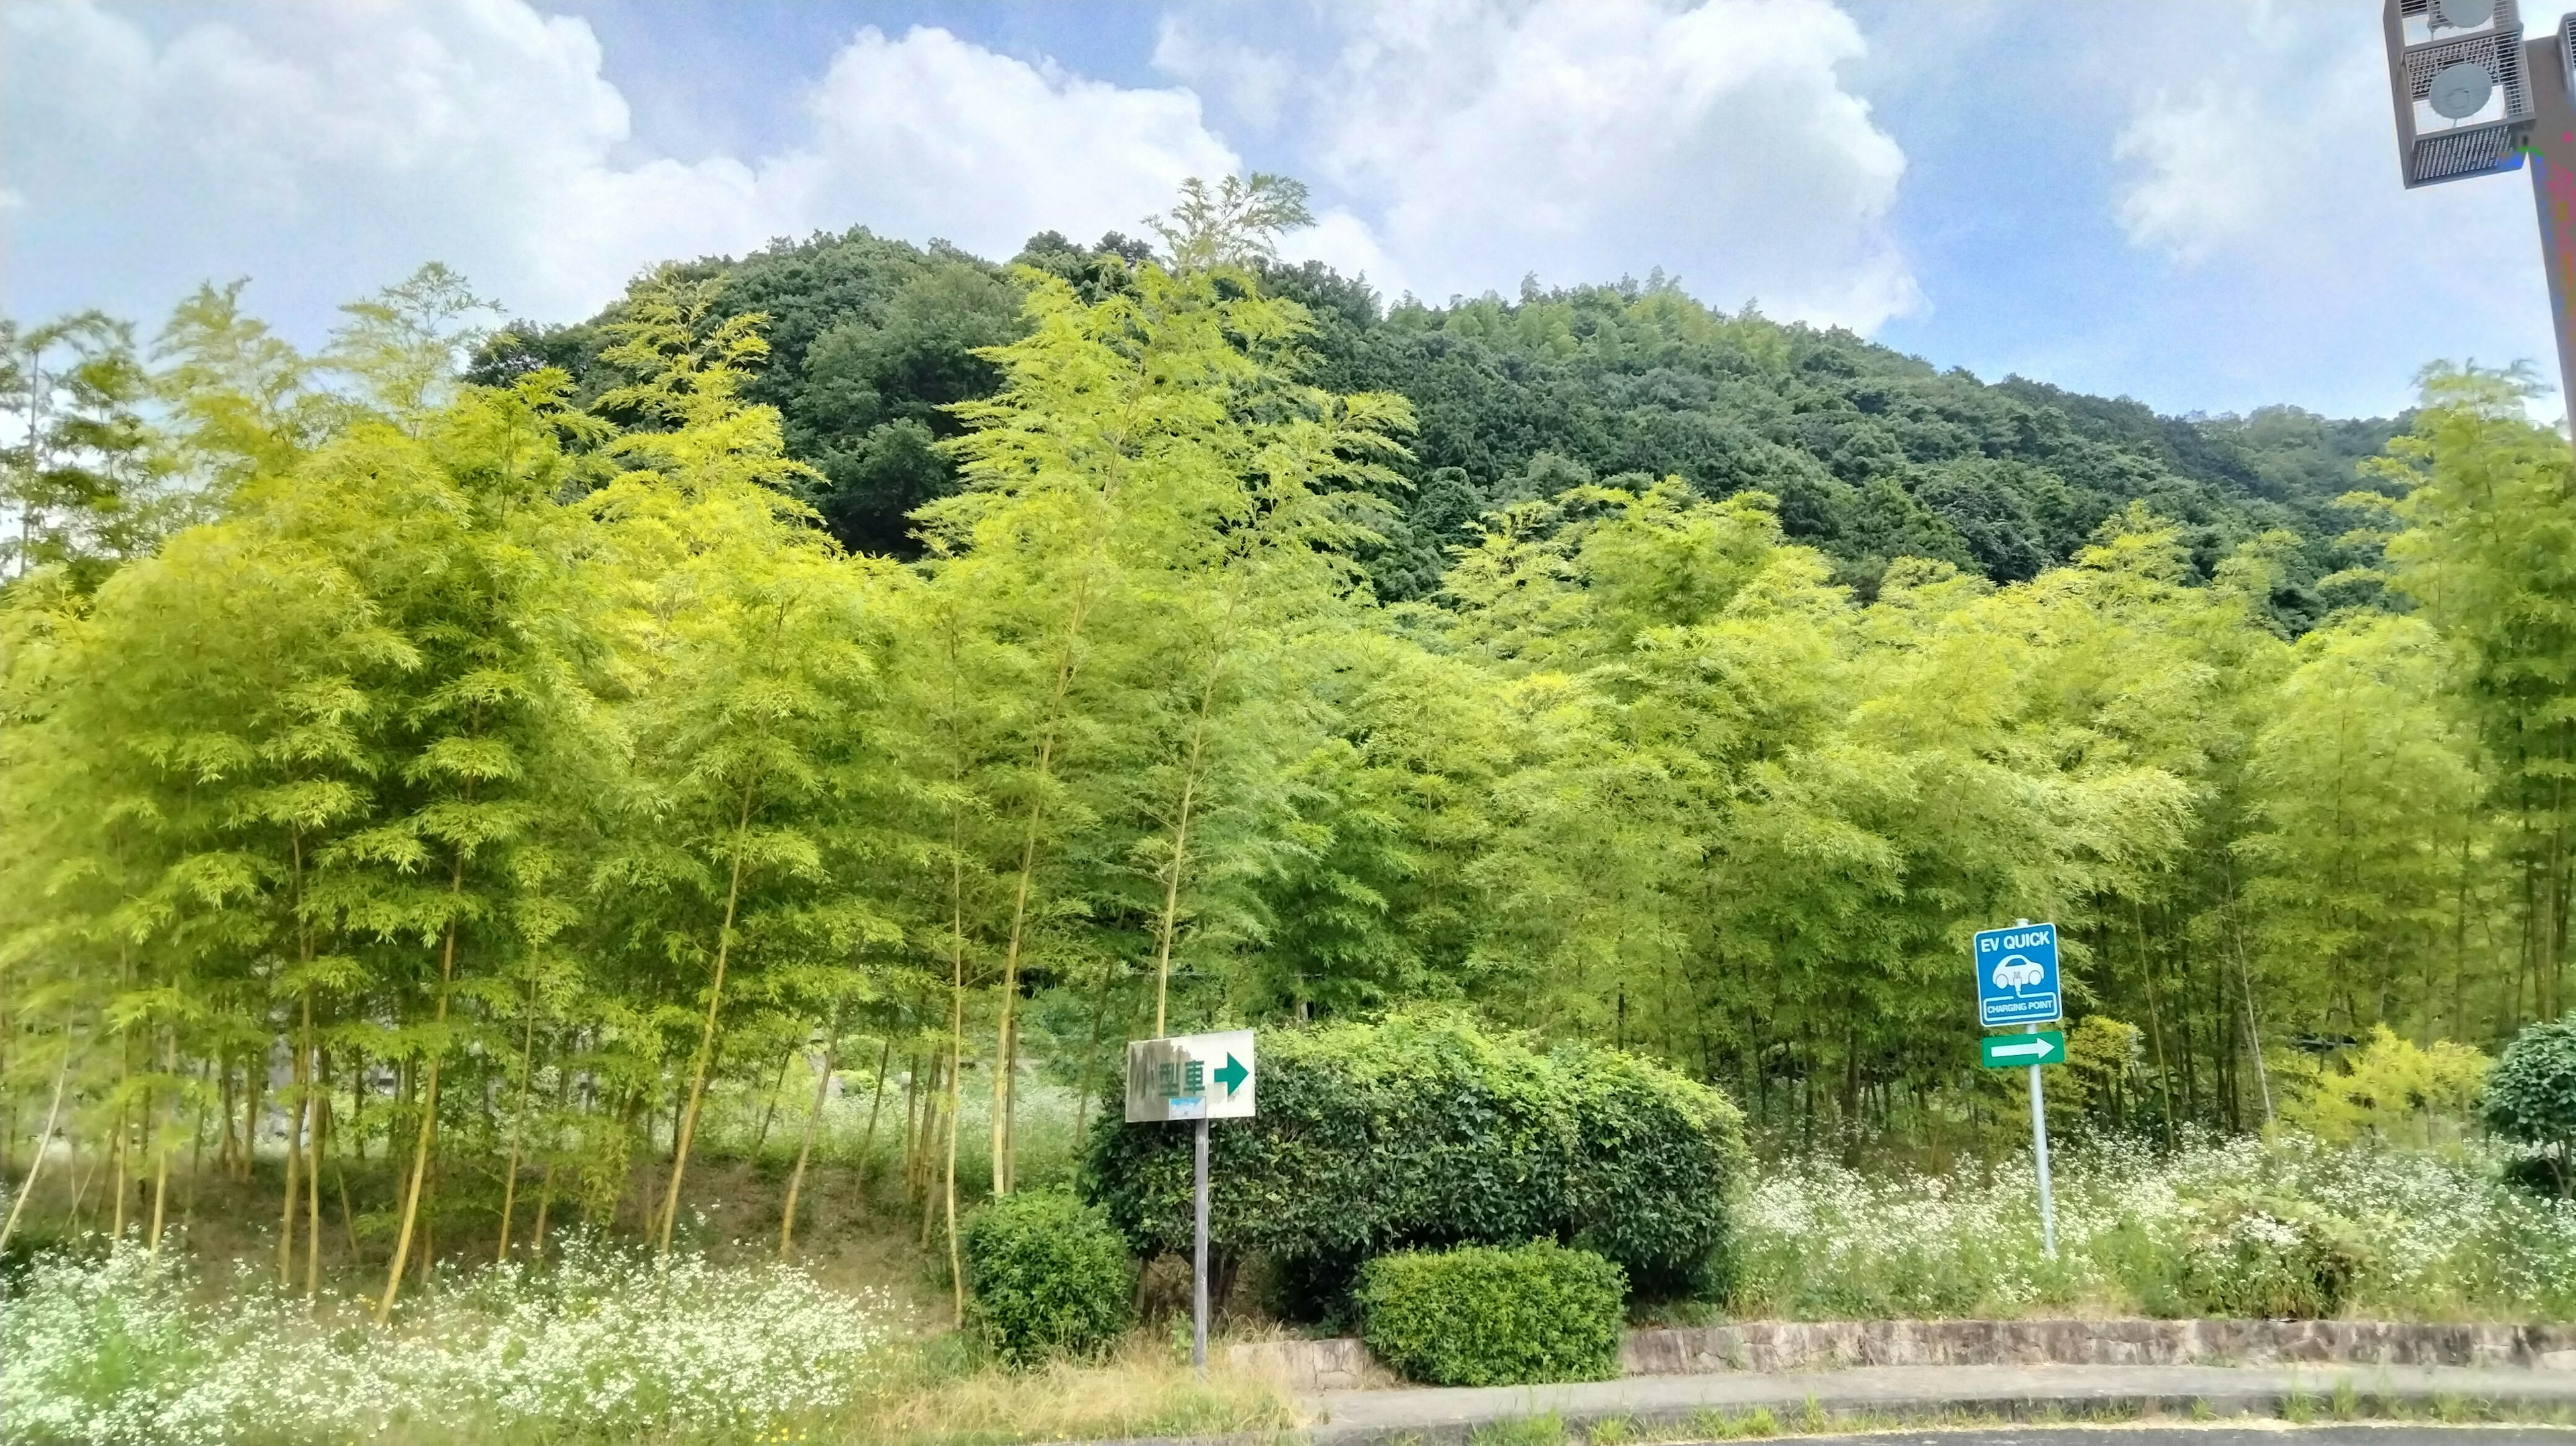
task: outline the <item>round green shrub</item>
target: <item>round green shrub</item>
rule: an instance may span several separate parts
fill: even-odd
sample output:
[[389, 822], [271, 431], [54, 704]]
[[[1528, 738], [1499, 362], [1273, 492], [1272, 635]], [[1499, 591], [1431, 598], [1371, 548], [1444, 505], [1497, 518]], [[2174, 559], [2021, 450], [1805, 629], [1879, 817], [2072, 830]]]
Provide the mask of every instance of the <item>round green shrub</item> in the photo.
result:
[[2184, 1302], [2205, 1314], [2237, 1318], [2320, 1319], [2339, 1314], [2367, 1257], [2353, 1227], [2339, 1219], [2283, 1202], [2240, 1200], [2215, 1205], [2183, 1244], [2178, 1283]]
[[[1743, 1157], [1741, 1114], [1721, 1093], [1619, 1051], [1571, 1044], [1542, 1054], [1515, 1038], [1489, 1035], [1453, 1015], [1408, 1015], [1384, 1021], [1262, 1034], [1260, 1114], [1211, 1131], [1211, 1244], [1220, 1254], [1264, 1256], [1278, 1307], [1296, 1319], [1340, 1318], [1362, 1263], [1399, 1250], [1548, 1239], [1592, 1249], [1619, 1265], [1640, 1296], [1657, 1299], [1706, 1288], [1726, 1250], [1730, 1201]], [[1183, 1126], [1130, 1126], [1109, 1118], [1093, 1132], [1084, 1183], [1140, 1256], [1187, 1250], [1191, 1238], [1191, 1132]]]
[[1626, 1281], [1619, 1267], [1595, 1253], [1540, 1241], [1516, 1248], [1465, 1247], [1443, 1252], [1404, 1251], [1372, 1260], [1363, 1270], [1357, 1295], [1366, 1343], [1383, 1363], [1408, 1379], [1433, 1385], [1468, 1386], [1608, 1379], [1617, 1373]]
[[2535, 1153], [2509, 1172], [2509, 1179], [2565, 1197], [2576, 1197], [2576, 1013], [2559, 1020], [2528, 1025], [2511, 1042], [2488, 1077], [2481, 1111], [2489, 1128], [2497, 1134], [2538, 1147]]
[[1102, 1212], [1058, 1191], [1033, 1191], [998, 1198], [975, 1211], [963, 1225], [960, 1239], [975, 1322], [994, 1355], [1015, 1368], [1034, 1365], [1054, 1357], [1095, 1358], [1134, 1322], [1134, 1277], [1121, 1239]]

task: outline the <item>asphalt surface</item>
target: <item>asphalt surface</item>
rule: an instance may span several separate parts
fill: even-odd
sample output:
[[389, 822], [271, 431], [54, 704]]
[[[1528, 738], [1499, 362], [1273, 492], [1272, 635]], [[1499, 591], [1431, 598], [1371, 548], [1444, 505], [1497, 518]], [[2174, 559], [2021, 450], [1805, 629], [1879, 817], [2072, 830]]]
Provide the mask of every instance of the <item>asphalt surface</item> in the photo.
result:
[[2333, 1425], [2198, 1425], [2180, 1419], [2157, 1425], [2009, 1425], [2005, 1428], [1965, 1428], [1961, 1431], [1872, 1431], [1855, 1436], [1800, 1436], [1794, 1446], [1982, 1446], [2566, 1446], [2576, 1439], [2572, 1425], [2422, 1425], [2418, 1423], [2337, 1423]]
[[[1518, 1387], [1331, 1391], [1320, 1396], [1311, 1435], [1319, 1446], [1388, 1446], [1412, 1437], [1422, 1446], [1454, 1446], [1484, 1427], [1551, 1414], [1575, 1427], [1618, 1417], [1643, 1423], [1683, 1423], [1704, 1410], [1733, 1418], [1762, 1406], [1786, 1423], [1812, 1409], [1828, 1416], [1874, 1418], [2086, 1416], [2162, 1417], [2178, 1423], [2127, 1428], [2175, 1446], [2174, 1431], [2189, 1429], [2212, 1441], [2231, 1429], [2277, 1440], [2277, 1433], [2247, 1426], [2187, 1427], [2181, 1424], [2209, 1417], [2278, 1417], [2295, 1397], [2323, 1416], [2339, 1387], [2367, 1402], [2363, 1416], [2381, 1415], [2387, 1403], [2402, 1403], [2419, 1415], [2447, 1404], [2477, 1405], [2476, 1415], [2547, 1416], [2576, 1409], [2576, 1371], [2316, 1365], [2301, 1368], [2187, 1366], [1881, 1367], [1805, 1372], [1635, 1376], [1600, 1382]], [[2311, 1429], [2368, 1431], [2364, 1446], [2408, 1446], [2389, 1431], [2418, 1430], [2449, 1438], [2456, 1427], [2352, 1425]], [[1987, 1439], [2039, 1446], [2059, 1428], [1999, 1427]], [[1922, 1434], [1939, 1446], [1957, 1446], [1976, 1437], [1944, 1431], [1871, 1435], [1878, 1444]], [[2531, 1441], [2576, 1446], [2576, 1432], [2534, 1427]], [[2102, 1446], [2105, 1428], [2074, 1428], [2069, 1446]], [[2491, 1431], [2476, 1437], [2480, 1446], [2501, 1440]]]

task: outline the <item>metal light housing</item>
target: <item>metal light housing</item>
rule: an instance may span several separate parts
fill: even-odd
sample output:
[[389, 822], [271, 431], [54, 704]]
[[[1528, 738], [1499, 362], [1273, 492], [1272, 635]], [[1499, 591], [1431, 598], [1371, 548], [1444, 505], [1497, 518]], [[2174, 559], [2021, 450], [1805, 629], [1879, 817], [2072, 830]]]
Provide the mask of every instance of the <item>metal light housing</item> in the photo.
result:
[[2404, 184], [2409, 188], [2518, 168], [2531, 131], [2534, 109], [2523, 45], [2523, 28], [2516, 0], [2385, 0], [2383, 19]]

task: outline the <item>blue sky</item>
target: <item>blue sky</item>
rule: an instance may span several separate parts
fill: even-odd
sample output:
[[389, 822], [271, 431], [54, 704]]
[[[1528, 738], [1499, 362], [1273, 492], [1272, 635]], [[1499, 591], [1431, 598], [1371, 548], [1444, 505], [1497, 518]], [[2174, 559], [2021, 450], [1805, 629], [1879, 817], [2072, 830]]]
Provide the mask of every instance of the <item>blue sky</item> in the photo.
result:
[[2520, 175], [2407, 192], [2399, 188], [2374, 5], [2338, 0], [2201, 7], [1952, 0], [1385, 0], [1385, 4], [829, 3], [825, 0], [458, 0], [156, 5], [12, 0], [0, 22], [0, 305], [23, 318], [94, 304], [149, 320], [200, 279], [251, 276], [251, 305], [306, 341], [328, 329], [334, 304], [440, 258], [520, 315], [579, 317], [658, 257], [747, 250], [772, 236], [853, 226], [1005, 256], [1032, 230], [1137, 232], [1182, 176], [1249, 167], [1290, 172], [1312, 185], [1322, 223], [1291, 247], [1425, 298], [1669, 271], [1711, 303], [1848, 326], [1936, 362], [2218, 413], [2282, 400], [2341, 415], [2395, 410], [2428, 359], [2535, 360], [2555, 378], [2527, 181]]

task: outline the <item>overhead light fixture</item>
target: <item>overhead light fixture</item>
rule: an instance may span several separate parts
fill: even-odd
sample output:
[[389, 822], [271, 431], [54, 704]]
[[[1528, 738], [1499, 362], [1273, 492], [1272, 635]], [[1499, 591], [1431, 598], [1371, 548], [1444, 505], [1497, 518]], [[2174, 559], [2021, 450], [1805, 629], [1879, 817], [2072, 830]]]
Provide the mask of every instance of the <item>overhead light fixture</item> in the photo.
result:
[[2523, 31], [2516, 0], [2389, 0], [2384, 18], [2404, 184], [2410, 188], [2519, 167], [2534, 116], [2532, 95], [2525, 67]]

